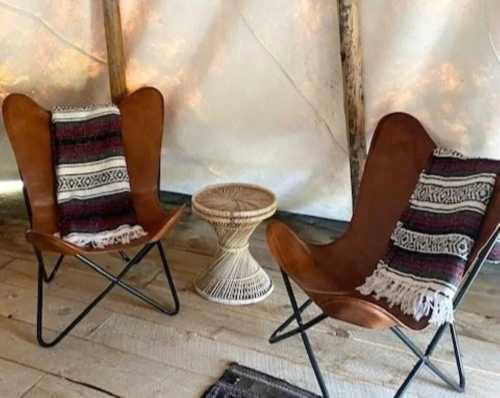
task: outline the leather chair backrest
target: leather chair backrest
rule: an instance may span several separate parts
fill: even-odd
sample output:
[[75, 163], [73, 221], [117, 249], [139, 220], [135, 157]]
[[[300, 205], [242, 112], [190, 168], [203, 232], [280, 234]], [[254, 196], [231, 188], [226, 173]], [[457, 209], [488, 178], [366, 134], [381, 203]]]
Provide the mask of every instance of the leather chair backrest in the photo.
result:
[[23, 181], [31, 218], [32, 228], [38, 231], [50, 234], [57, 232], [57, 210], [55, 196], [55, 178], [52, 153], [52, 145], [50, 129], [50, 113], [41, 107], [26, 95], [18, 94], [11, 94], [3, 102], [3, 116], [6, 129], [9, 138], [16, 158], [20, 175]]
[[434, 143], [418, 120], [407, 114], [401, 113], [392, 113], [381, 119], [377, 127], [372, 140], [353, 217], [345, 238], [351, 240], [353, 249], [356, 253], [358, 271], [360, 275], [370, 274], [387, 249], [391, 234], [408, 203], [421, 171], [425, 168], [435, 147]]
[[[386, 116], [380, 120], [372, 140], [353, 217], [345, 238], [351, 240], [356, 255], [359, 275], [369, 275], [387, 250], [391, 234], [407, 205], [421, 172], [427, 165], [436, 146], [418, 120], [407, 114], [401, 113], [394, 113]], [[473, 262], [480, 248], [488, 242], [500, 222], [500, 178], [496, 185], [495, 191], [483, 221], [479, 237], [469, 258], [468, 265]]]
[[119, 106], [122, 117], [122, 130], [123, 142], [130, 181], [133, 202], [139, 223], [147, 230], [151, 230], [153, 226], [162, 221], [163, 213], [159, 199], [159, 187], [161, 152], [163, 134], [164, 112], [164, 102], [162, 94], [157, 89], [146, 87], [133, 92], [122, 100]]
[[[31, 215], [32, 230], [50, 234], [58, 231], [55, 176], [50, 128], [50, 113], [24, 94], [11, 94], [4, 101], [2, 111], [6, 128], [16, 159], [20, 175], [23, 181]], [[147, 228], [156, 222], [159, 208], [158, 187], [164, 108], [162, 95], [157, 89], [147, 87], [138, 90], [124, 98], [119, 106], [122, 116], [122, 128], [123, 142], [129, 175], [134, 206], [140, 223]]]

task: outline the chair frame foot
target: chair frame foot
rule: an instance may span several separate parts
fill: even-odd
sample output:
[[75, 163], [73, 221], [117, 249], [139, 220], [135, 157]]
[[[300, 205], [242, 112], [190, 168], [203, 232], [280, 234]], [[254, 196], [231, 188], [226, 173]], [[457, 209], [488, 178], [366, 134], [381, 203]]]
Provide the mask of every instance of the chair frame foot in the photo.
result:
[[[297, 303], [295, 295], [288, 276], [285, 272], [281, 271], [285, 285], [290, 301], [293, 310], [293, 314], [282, 324], [275, 330], [269, 339], [269, 343], [273, 344], [291, 337], [300, 334], [303, 343], [321, 392], [323, 398], [329, 398], [329, 394], [317, 360], [306, 332], [310, 328], [327, 318], [327, 314], [322, 314], [308, 322], [304, 323], [302, 317], [302, 312], [313, 302], [309, 299], [299, 307]], [[298, 323], [298, 327], [288, 332], [283, 332], [294, 320]]]
[[[402, 397], [411, 383], [415, 378], [422, 367], [426, 366], [439, 378], [454, 390], [461, 393], [465, 391], [465, 375], [463, 367], [462, 358], [459, 342], [454, 324], [447, 323], [440, 326], [434, 335], [424, 352], [397, 326], [390, 329], [419, 359], [418, 361], [396, 393], [394, 397], [397, 398]], [[282, 323], [272, 334], [269, 339], [269, 343], [273, 344], [291, 337], [300, 334], [302, 339], [310, 362], [322, 394], [322, 398], [330, 398], [316, 358], [313, 351], [308, 337], [305, 331], [329, 317], [323, 313], [304, 323], [302, 318], [302, 314], [313, 302], [309, 299], [299, 306], [297, 303], [293, 289], [287, 274], [282, 271], [282, 275], [292, 308], [293, 314]], [[459, 378], [458, 382], [454, 381], [431, 362], [430, 358], [433, 352], [448, 327], [450, 331]], [[295, 321], [299, 326], [289, 331], [285, 331], [288, 326]]]
[[[445, 323], [438, 328], [424, 352], [405, 334], [401, 330], [398, 326], [391, 328], [392, 332], [415, 354], [419, 359], [395, 395], [394, 398], [402, 397], [421, 369], [425, 366], [429, 368], [436, 376], [444, 382], [452, 389], [457, 392], [461, 393], [465, 392], [465, 375], [462, 360], [462, 356], [454, 324], [449, 323]], [[432, 354], [447, 328], [449, 328], [452, 338], [454, 353], [459, 379], [458, 383], [437, 367], [431, 360]]]
[[[72, 322], [54, 338], [50, 341], [45, 340], [43, 336], [44, 292], [44, 283], [49, 284], [55, 277], [59, 268], [63, 261], [64, 255], [59, 257], [51, 273], [47, 273], [42, 253], [41, 251], [35, 248], [35, 253], [38, 264], [38, 287], [37, 310], [37, 340], [40, 346], [45, 347], [52, 347], [58, 344], [73, 328], [77, 326], [100, 301], [117, 285], [129, 293], [150, 305], [159, 311], [166, 315], [173, 316], [179, 312], [180, 305], [176, 288], [171, 274], [170, 269], [164, 250], [160, 241], [152, 243], [148, 243], [130, 259], [124, 252], [120, 252], [120, 255], [126, 264], [120, 273], [116, 276], [109, 272], [93, 261], [82, 255], [76, 255], [75, 257], [111, 282]], [[158, 248], [168, 285], [170, 289], [173, 301], [173, 308], [167, 308], [135, 288], [124, 282], [123, 279], [132, 267], [140, 262], [150, 251], [155, 245]]]

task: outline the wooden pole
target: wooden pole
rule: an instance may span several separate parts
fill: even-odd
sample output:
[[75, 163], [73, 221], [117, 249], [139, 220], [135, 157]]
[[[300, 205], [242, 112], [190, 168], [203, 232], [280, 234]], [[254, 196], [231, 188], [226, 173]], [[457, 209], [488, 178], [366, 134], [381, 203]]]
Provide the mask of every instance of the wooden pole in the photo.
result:
[[122, 98], [126, 95], [127, 91], [126, 84], [125, 63], [120, 12], [119, 5], [119, 0], [102, 0], [102, 4], [106, 38], [108, 65], [111, 97], [114, 104], [118, 104]]
[[366, 146], [364, 112], [364, 102], [362, 78], [362, 57], [360, 37], [359, 16], [359, 0], [338, 0], [341, 57], [343, 74], [344, 90], [344, 102], [349, 149], [349, 156], [351, 175], [351, 184], [353, 203], [354, 205], [357, 198], [362, 175], [366, 159]]

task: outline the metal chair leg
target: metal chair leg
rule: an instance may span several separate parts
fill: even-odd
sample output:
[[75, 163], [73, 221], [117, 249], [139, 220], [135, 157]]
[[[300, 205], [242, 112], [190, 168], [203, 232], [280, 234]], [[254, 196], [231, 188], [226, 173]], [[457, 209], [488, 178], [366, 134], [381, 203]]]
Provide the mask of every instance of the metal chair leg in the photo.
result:
[[[61, 265], [64, 258], [64, 255], [60, 255], [51, 273], [47, 275], [45, 267], [43, 267], [42, 272], [42, 276], [45, 282], [48, 283], [52, 282], [52, 281], [56, 275]], [[41, 252], [40, 255], [41, 257]]]
[[[397, 336], [419, 359], [403, 383], [399, 388], [394, 397], [397, 398], [402, 397], [422, 367], [427, 366], [430, 370], [450, 387], [457, 392], [464, 392], [465, 388], [465, 378], [461, 359], [461, 355], [458, 344], [458, 340], [455, 329], [454, 324], [444, 324], [439, 327], [424, 353], [416, 346], [414, 342], [397, 327], [390, 328]], [[459, 383], [457, 383], [435, 366], [430, 358], [449, 325], [454, 347], [455, 358], [459, 375]]]
[[[300, 333], [305, 331], [319, 323], [328, 317], [327, 315], [323, 313], [314, 318], [298, 327], [286, 332], [282, 332], [291, 323], [296, 319], [295, 314], [293, 314], [281, 325], [273, 332], [269, 339], [269, 344], [274, 344], [281, 341]], [[302, 313], [304, 309], [308, 306], [309, 301], [303, 304], [299, 308], [299, 312]]]
[[143, 259], [155, 244], [147, 244], [131, 259], [117, 276], [110, 273], [89, 259], [81, 255], [75, 256], [81, 261], [112, 282], [58, 335], [54, 339], [50, 341], [45, 340], [43, 336], [43, 313], [44, 291], [43, 283], [51, 280], [55, 274], [54, 270], [48, 277], [45, 268], [43, 258], [40, 252], [36, 250], [36, 254], [38, 261], [38, 289], [37, 312], [37, 340], [41, 347], [52, 347], [59, 343], [108, 293], [116, 286], [119, 286], [133, 295], [149, 304], [166, 315], [174, 315], [178, 313], [179, 309], [179, 302], [176, 290], [169, 269], [167, 261], [160, 243], [158, 241], [162, 262], [172, 294], [174, 302], [174, 309], [172, 310], [165, 307], [136, 289], [122, 281], [125, 276], [132, 267]]
[[[299, 308], [288, 276], [285, 272], [282, 271], [282, 275], [291, 304], [294, 314], [295, 320], [299, 326], [298, 331], [300, 334], [312, 367], [319, 386], [322, 393], [323, 398], [329, 398], [329, 394], [327, 389], [322, 375], [316, 358], [311, 346], [309, 339], [304, 328], [301, 312], [305, 309], [304, 305]], [[315, 322], [318, 323], [319, 321]]]
[[[405, 334], [397, 327], [390, 328], [396, 335], [419, 359], [393, 397], [398, 398], [402, 397], [419, 372], [424, 366], [428, 367], [431, 371], [455, 391], [460, 392], [465, 392], [465, 377], [462, 360], [462, 356], [455, 327], [453, 324], [444, 324], [438, 329], [424, 352]], [[304, 324], [301, 314], [311, 304], [311, 300], [308, 300], [299, 307], [297, 304], [295, 296], [288, 276], [282, 272], [285, 284], [293, 310], [293, 314], [288, 318], [274, 331], [268, 342], [272, 344], [280, 341], [300, 333], [307, 353], [324, 398], [329, 398], [327, 390], [316, 359], [309, 341], [306, 330], [327, 318], [327, 314], [322, 314]], [[459, 383], [453, 380], [443, 372], [432, 362], [430, 358], [442, 337], [448, 326], [450, 330], [459, 377]], [[299, 326], [287, 332], [283, 331], [295, 320]]]
[[170, 315], [174, 315], [178, 313], [180, 308], [180, 304], [177, 292], [174, 281], [172, 277], [169, 265], [162, 245], [160, 241], [158, 241], [157, 244], [165, 274], [172, 296], [174, 303], [174, 309], [168, 313]]
[[35, 255], [37, 259], [38, 265], [42, 264], [41, 270], [39, 267], [39, 271], [41, 271], [41, 276], [44, 282], [48, 283], [52, 282], [60, 267], [65, 256], [61, 254], [58, 258], [50, 274], [48, 274], [44, 264], [42, 253], [37, 249], [35, 247]]
[[[296, 318], [295, 319], [295, 314], [293, 314], [283, 322], [272, 334], [269, 339], [269, 342], [272, 344], [282, 340], [280, 333], [281, 332], [287, 328]], [[312, 300], [308, 299], [299, 307], [299, 312], [302, 314], [304, 310], [308, 308], [312, 302]]]
[[126, 263], [130, 261], [130, 257], [123, 251], [120, 251], [118, 252], [123, 261], [127, 262]]
[[[116, 285], [120, 287], [136, 297], [149, 304], [161, 312], [167, 315], [174, 315], [178, 312], [179, 302], [178, 304], [177, 294], [169, 273], [168, 272], [167, 279], [170, 278], [169, 282], [174, 300], [174, 309], [171, 310], [158, 303], [157, 301], [149, 297], [137, 289], [122, 281], [124, 275], [123, 270], [120, 275], [116, 277], [94, 262], [86, 257], [77, 254], [78, 259], [112, 282], [111, 284], [112, 288]], [[134, 265], [142, 260], [143, 255], [138, 261], [134, 258], [130, 261], [124, 270], [126, 272]], [[168, 267], [163, 262], [164, 269], [168, 271]], [[152, 245], [149, 245], [148, 252]], [[167, 260], [162, 259], [162, 262]]]
[[456, 332], [455, 325], [450, 323], [450, 330], [454, 351], [455, 358], [457, 366], [459, 377], [459, 386], [462, 391], [465, 391], [466, 382], [465, 375], [463, 367], [462, 354], [459, 343], [458, 336]]

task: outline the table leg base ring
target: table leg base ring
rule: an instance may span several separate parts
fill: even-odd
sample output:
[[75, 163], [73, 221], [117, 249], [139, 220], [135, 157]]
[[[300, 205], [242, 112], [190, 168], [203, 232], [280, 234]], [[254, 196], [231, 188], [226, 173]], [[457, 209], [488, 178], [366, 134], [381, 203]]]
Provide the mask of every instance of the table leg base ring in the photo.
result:
[[[225, 257], [220, 258], [205, 272], [200, 275], [194, 283], [196, 292], [207, 300], [223, 304], [236, 305], [244, 305], [253, 304], [261, 301], [268, 297], [273, 291], [273, 285], [272, 281], [265, 271], [264, 271], [247, 251], [242, 257], [228, 259], [226, 252]], [[241, 268], [241, 259], [247, 266]]]
[[264, 300], [273, 292], [274, 286], [271, 282], [267, 291], [260, 295], [252, 298], [239, 299], [219, 297], [215, 295], [211, 295], [210, 293], [207, 293], [196, 285], [195, 284], [195, 289], [198, 294], [204, 298], [210, 301], [221, 304], [239, 306], [254, 304]]

